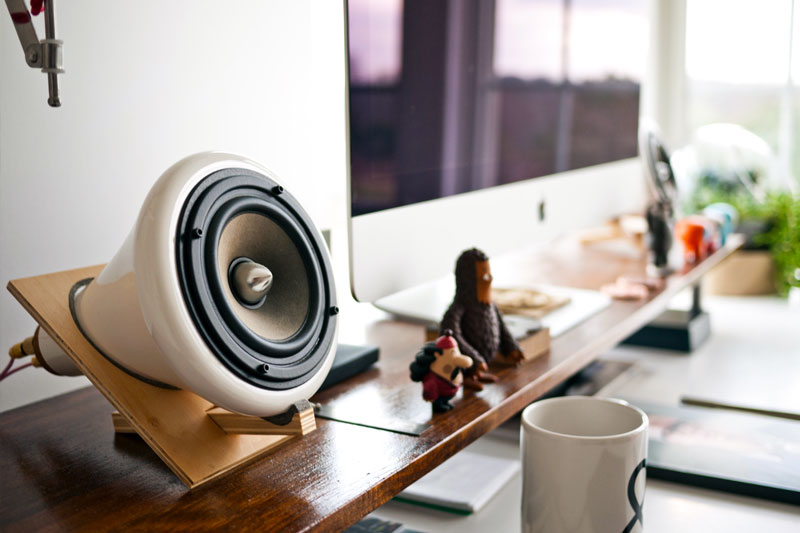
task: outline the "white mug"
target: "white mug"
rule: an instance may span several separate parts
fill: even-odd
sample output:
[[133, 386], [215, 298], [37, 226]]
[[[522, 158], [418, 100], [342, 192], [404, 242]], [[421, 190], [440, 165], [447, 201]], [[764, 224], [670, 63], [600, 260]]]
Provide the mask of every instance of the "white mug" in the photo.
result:
[[641, 532], [643, 525], [642, 507], [644, 498], [648, 419], [645, 413], [624, 401], [592, 397], [570, 396], [543, 400], [530, 405], [522, 412], [521, 447], [523, 475], [522, 508], [522, 531], [526, 533], [539, 532], [583, 532], [602, 533]]

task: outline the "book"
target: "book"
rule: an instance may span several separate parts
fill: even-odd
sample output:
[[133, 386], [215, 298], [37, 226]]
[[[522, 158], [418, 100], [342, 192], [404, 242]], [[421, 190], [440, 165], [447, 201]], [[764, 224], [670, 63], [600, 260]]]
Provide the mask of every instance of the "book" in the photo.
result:
[[762, 415], [706, 408], [662, 406], [630, 401], [646, 412], [649, 418], [649, 446], [647, 464], [647, 478], [659, 479], [791, 504], [800, 505], [800, 422]]
[[464, 515], [477, 512], [491, 500], [521, 468], [518, 460], [499, 458], [466, 451], [461, 451], [393, 498], [398, 501], [416, 504], [431, 508]]

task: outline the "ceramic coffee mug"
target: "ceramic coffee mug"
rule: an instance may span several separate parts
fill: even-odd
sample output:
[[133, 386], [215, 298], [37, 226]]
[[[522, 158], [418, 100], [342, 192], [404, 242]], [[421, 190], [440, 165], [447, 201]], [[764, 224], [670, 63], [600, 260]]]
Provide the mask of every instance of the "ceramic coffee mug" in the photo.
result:
[[638, 532], [642, 530], [648, 419], [645, 413], [624, 401], [591, 397], [572, 396], [542, 400], [527, 407], [522, 413], [521, 448], [523, 473], [522, 532]]

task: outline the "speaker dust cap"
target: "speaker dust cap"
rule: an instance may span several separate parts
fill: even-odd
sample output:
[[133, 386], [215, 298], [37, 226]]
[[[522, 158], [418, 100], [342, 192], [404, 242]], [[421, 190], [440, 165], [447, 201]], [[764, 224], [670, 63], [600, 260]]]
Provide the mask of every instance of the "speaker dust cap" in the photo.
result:
[[270, 390], [284, 390], [298, 387], [315, 375], [330, 352], [335, 338], [337, 318], [331, 268], [325, 246], [309, 217], [294, 198], [277, 183], [268, 177], [248, 169], [227, 168], [210, 174], [191, 191], [179, 217], [176, 239], [176, 262], [180, 288], [189, 313], [199, 333], [226, 368], [251, 385]]

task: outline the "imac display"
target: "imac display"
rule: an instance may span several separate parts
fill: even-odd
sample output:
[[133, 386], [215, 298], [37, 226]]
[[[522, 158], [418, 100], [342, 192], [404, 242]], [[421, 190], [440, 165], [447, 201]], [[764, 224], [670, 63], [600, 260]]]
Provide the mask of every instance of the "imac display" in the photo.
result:
[[642, 174], [636, 161], [640, 95], [648, 44], [647, 0], [348, 0], [348, 126], [351, 215], [351, 282], [356, 299], [370, 301], [447, 274], [461, 249], [477, 246], [494, 255], [644, 206]]

